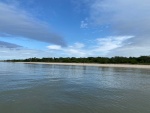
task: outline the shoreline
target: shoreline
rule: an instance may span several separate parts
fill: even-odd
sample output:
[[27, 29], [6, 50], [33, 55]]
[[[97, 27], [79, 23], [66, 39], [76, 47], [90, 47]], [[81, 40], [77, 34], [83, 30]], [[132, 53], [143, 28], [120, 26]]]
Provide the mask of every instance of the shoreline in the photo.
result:
[[140, 65], [134, 64], [136, 65], [132, 64], [103, 64], [89, 63], [63, 63], [49, 62], [14, 62], [17, 63], [32, 64], [41, 64], [56, 65], [66, 65], [70, 66], [68, 65], [73, 66], [88, 66], [103, 67], [109, 67], [124, 68], [137, 68], [150, 69], [150, 65]]

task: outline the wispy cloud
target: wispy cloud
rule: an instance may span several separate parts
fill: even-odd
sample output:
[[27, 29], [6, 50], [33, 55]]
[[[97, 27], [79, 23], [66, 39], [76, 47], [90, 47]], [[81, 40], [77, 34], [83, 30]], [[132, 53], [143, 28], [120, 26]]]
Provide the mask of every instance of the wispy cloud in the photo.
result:
[[88, 22], [84, 21], [81, 21], [80, 29], [81, 28], [88, 28]]
[[0, 35], [3, 36], [2, 34], [8, 34], [8, 35], [21, 37], [35, 40], [43, 42], [51, 43], [63, 46], [66, 46], [66, 44], [63, 38], [58, 34], [52, 31], [49, 27], [48, 23], [43, 22], [38, 20], [33, 17], [28, 13], [25, 11], [21, 9], [19, 9], [15, 6], [13, 5], [0, 2], [0, 30], [1, 34]]

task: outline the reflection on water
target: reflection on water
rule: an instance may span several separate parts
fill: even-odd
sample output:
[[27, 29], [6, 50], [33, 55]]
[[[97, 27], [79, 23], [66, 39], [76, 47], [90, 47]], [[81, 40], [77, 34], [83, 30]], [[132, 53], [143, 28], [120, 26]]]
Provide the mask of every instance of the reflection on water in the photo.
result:
[[87, 67], [89, 66], [69, 66], [33, 64], [6, 63], [0, 63], [0, 113], [150, 113], [150, 108], [149, 110], [150, 102], [150, 70], [146, 69], [117, 68]]

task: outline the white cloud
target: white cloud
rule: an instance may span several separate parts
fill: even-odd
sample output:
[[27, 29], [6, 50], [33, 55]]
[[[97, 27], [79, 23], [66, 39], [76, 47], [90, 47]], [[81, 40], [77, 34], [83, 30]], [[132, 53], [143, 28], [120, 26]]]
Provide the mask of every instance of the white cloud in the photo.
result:
[[85, 45], [82, 43], [76, 42], [78, 43], [76, 43], [71, 47], [76, 48], [83, 48]]
[[122, 47], [123, 45], [123, 43], [124, 41], [134, 37], [135, 36], [109, 36], [111, 37], [99, 38], [97, 39], [98, 43], [98, 46], [101, 46], [97, 49], [99, 50], [104, 51], [109, 51], [115, 49], [119, 47]]
[[73, 45], [63, 48], [61, 46], [55, 45], [51, 45], [47, 47], [52, 53], [53, 54], [57, 55], [59, 57], [63, 57], [61, 55], [68, 57], [82, 57], [86, 55], [86, 54], [82, 48], [85, 46], [83, 43], [76, 42], [78, 43], [74, 43]]
[[121, 47], [124, 46], [124, 42], [128, 40], [129, 39], [133, 38], [133, 36], [111, 36], [103, 38], [98, 38], [94, 40], [93, 39], [94, 45], [92, 43], [88, 45], [86, 45], [82, 43], [74, 43], [74, 44], [69, 46], [65, 48], [60, 48], [56, 45], [54, 45], [48, 46], [48, 47], [53, 54], [57, 54], [62, 53], [59, 57], [63, 54], [63, 56], [70, 57], [80, 57], [97, 56], [107, 56], [107, 54], [109, 54], [113, 50]]
[[62, 49], [61, 46], [57, 45], [51, 45], [46, 47], [49, 49], [54, 50], [61, 50]]
[[63, 46], [67, 45], [66, 44], [63, 38], [58, 34], [53, 32], [49, 27], [48, 23], [41, 21], [38, 20], [32, 16], [27, 12], [11, 4], [8, 4], [0, 2], [0, 33], [1, 31], [0, 35], [3, 36], [5, 34], [12, 36], [8, 38], [10, 38], [14, 36], [22, 37], [31, 39], [43, 42], [51, 43]]

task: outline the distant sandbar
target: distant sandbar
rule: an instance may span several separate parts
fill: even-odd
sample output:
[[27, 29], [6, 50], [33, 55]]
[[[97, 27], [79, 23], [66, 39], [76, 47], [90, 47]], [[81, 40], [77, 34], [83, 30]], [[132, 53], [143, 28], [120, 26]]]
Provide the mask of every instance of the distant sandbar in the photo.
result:
[[19, 63], [34, 64], [42, 64], [57, 65], [65, 65], [80, 66], [89, 66], [104, 67], [111, 67], [126, 68], [141, 68], [150, 69], [150, 65], [139, 65], [135, 64], [137, 65], [131, 64], [103, 64], [89, 63], [58, 63], [44, 62], [19, 62]]

